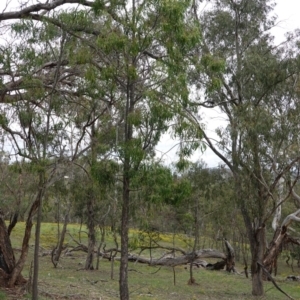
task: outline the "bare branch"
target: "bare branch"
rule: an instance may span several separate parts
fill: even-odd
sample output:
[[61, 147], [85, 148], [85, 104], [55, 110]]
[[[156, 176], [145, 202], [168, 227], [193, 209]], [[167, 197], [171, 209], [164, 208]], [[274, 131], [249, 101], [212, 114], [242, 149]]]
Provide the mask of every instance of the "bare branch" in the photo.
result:
[[297, 211], [287, 216], [282, 223], [282, 226], [284, 226], [288, 227], [292, 221], [300, 222], [300, 217], [298, 216], [300, 213], [300, 209], [297, 210]]
[[40, 3], [29, 6], [19, 10], [18, 11], [6, 12], [0, 14], [0, 21], [15, 19], [20, 19], [28, 17], [32, 13], [44, 11], [50, 11], [56, 8], [65, 4], [80, 4], [84, 6], [92, 7], [92, 6], [94, 2], [82, 0], [55, 0], [48, 3]]

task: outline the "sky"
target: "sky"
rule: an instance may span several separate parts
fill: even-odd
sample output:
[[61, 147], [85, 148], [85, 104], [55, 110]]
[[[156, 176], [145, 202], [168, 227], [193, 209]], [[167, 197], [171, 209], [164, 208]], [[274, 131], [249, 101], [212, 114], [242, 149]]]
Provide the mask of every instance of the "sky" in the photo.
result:
[[[278, 25], [274, 28], [272, 32], [275, 37], [275, 44], [279, 43], [284, 40], [284, 34], [289, 31], [292, 31], [300, 27], [300, 0], [277, 0], [274, 12], [278, 17]], [[162, 140], [157, 147], [157, 153], [158, 157], [161, 157], [166, 164], [170, 164], [176, 160], [176, 154], [178, 141], [174, 141], [169, 135], [164, 135]], [[208, 136], [212, 137], [216, 136], [214, 132], [217, 127], [224, 126], [225, 122], [224, 116], [215, 108], [213, 109], [204, 109], [200, 112], [204, 117], [204, 122], [206, 125], [206, 131]], [[211, 150], [207, 149], [204, 153], [197, 151], [192, 158], [193, 161], [202, 160], [210, 167], [216, 167], [219, 165], [220, 161], [216, 155]], [[4, 8], [6, 2], [9, 2], [9, 10], [19, 7], [19, 3], [25, 3], [27, 2], [32, 3], [33, 0], [0, 0], [0, 13]], [[40, 0], [40, 2], [46, 2], [46, 0]]]

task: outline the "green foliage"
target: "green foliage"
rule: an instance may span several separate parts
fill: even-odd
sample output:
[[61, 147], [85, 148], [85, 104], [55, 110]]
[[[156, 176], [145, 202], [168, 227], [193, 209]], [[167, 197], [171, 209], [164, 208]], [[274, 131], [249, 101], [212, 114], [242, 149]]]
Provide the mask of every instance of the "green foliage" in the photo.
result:
[[151, 203], [162, 204], [166, 204], [177, 205], [185, 201], [191, 194], [191, 186], [189, 181], [182, 178], [176, 178], [171, 172], [171, 170], [165, 167], [158, 164], [152, 164], [150, 165], [145, 165], [141, 173], [141, 177], [137, 177], [137, 184], [142, 190], [140, 194], [143, 199]]
[[3, 126], [7, 126], [8, 124], [8, 119], [7, 119], [5, 114], [1, 113], [3, 114], [0, 114], [0, 125]]
[[114, 51], [124, 51], [128, 41], [124, 35], [120, 32], [116, 31], [112, 31], [109, 35], [109, 39], [106, 38], [108, 37], [104, 37], [102, 36], [97, 38], [97, 45], [100, 49], [104, 51], [104, 53], [109, 54]]
[[[85, 74], [85, 78], [90, 84], [95, 85], [97, 81], [97, 73], [95, 69], [91, 66], [89, 67], [88, 67]], [[77, 57], [77, 59], [78, 59], [80, 63], [84, 63], [84, 61], [80, 59], [82, 58]]]
[[190, 181], [186, 179], [179, 179], [181, 180], [176, 180], [173, 187], [173, 196], [170, 202], [171, 203], [174, 205], [178, 205], [178, 204], [183, 202], [184, 201], [190, 196], [192, 191], [192, 187]]
[[[183, 153], [180, 157], [180, 158], [176, 163], [176, 167], [179, 171], [183, 171], [187, 169], [189, 167], [190, 163], [190, 161], [184, 158], [183, 154], [184, 155]], [[184, 153], [187, 153], [185, 150]]]
[[43, 25], [43, 27], [40, 32], [38, 40], [42, 42], [46, 42], [50, 40], [55, 40], [59, 38], [61, 34], [61, 31], [53, 24], [46, 22]]
[[81, 29], [88, 28], [91, 26], [93, 26], [92, 19], [91, 19], [89, 11], [81, 9], [77, 9], [75, 10], [61, 11], [58, 16], [58, 20], [62, 22], [66, 27], [71, 29], [75, 27], [76, 28], [77, 27]]
[[160, 98], [160, 93], [154, 90], [148, 90], [150, 91], [145, 91], [145, 97], [149, 99], [150, 101], [151, 116], [153, 119], [152, 123], [155, 124], [160, 118], [162, 121], [167, 120], [171, 120], [171, 119], [173, 116], [172, 112], [162, 103], [158, 101]]
[[115, 162], [111, 160], [104, 160], [102, 161], [95, 161], [92, 163], [91, 170], [91, 175], [100, 186], [106, 188], [106, 189], [114, 185], [116, 180], [116, 175], [119, 170], [119, 165]]
[[[181, 57], [182, 58], [199, 42], [200, 34], [198, 30], [197, 26], [187, 25], [185, 17], [185, 13], [188, 8], [190, 4], [190, 1], [161, 1], [159, 9], [162, 17], [162, 38], [165, 38], [165, 45], [171, 58], [176, 60]], [[172, 63], [172, 70], [176, 71], [180, 70], [178, 63], [178, 68]]]
[[33, 116], [33, 112], [31, 111], [30, 111], [23, 110], [19, 111], [19, 119], [22, 127], [27, 128], [31, 125], [32, 120]]
[[149, 165], [147, 164], [143, 166], [142, 176], [137, 179], [137, 185], [143, 188], [142, 192], [142, 196], [145, 201], [149, 201], [153, 203], [159, 203], [168, 201], [172, 197], [172, 193], [173, 177], [170, 170], [167, 168], [158, 164], [151, 164]]
[[6, 300], [7, 299], [6, 296], [4, 292], [0, 291], [0, 300]]
[[105, 6], [105, 4], [103, 0], [96, 0], [95, 2], [94, 0], [93, 6], [93, 10], [95, 14], [99, 14], [104, 10]]
[[225, 71], [225, 61], [217, 57], [213, 56], [210, 54], [206, 54], [201, 57], [201, 62], [203, 67], [207, 69], [209, 71], [213, 73], [221, 73]]
[[[82, 65], [87, 64], [91, 62], [92, 55], [89, 48], [82, 46], [84, 47], [79, 47], [77, 48], [75, 53], [72, 53], [72, 58], [71, 56], [72, 62], [72, 63]], [[91, 77], [89, 71], [87, 71], [87, 76], [86, 74], [88, 81]], [[94, 74], [93, 76], [95, 76]]]
[[13, 32], [15, 32], [16, 35], [20, 35], [30, 34], [30, 35], [35, 33], [37, 29], [33, 27], [33, 20], [26, 19], [22, 19], [24, 20], [21, 20], [11, 24], [11, 28]]
[[134, 126], [137, 127], [141, 125], [143, 120], [143, 116], [141, 111], [139, 110], [135, 110], [135, 111], [130, 113], [128, 116], [128, 122]]

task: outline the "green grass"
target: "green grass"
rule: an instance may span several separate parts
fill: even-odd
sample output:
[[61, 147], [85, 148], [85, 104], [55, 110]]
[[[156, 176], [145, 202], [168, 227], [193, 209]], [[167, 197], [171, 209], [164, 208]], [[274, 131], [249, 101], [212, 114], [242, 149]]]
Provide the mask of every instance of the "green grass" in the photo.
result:
[[0, 291], [0, 300], [6, 300], [7, 299], [6, 296], [4, 292]]
[[[208, 299], [212, 300], [223, 299], [232, 299], [236, 300], [249, 299], [279, 300], [287, 298], [269, 282], [265, 282], [265, 296], [260, 298], [251, 297], [251, 280], [242, 275], [229, 274], [224, 271], [210, 271], [199, 268], [194, 268], [194, 277], [197, 285], [188, 285], [189, 275], [189, 268], [185, 266], [179, 266], [175, 268], [176, 285], [174, 285], [174, 278], [173, 269], [168, 267], [159, 268], [137, 263], [129, 263], [129, 283], [130, 299], [136, 300], [161, 299], [187, 300], [196, 299]], [[52, 265], [50, 256], [40, 256], [39, 287], [40, 299], [83, 299], [88, 300], [99, 299], [106, 300], [119, 298], [118, 285], [118, 278], [119, 262], [114, 263], [114, 279], [111, 279], [111, 262], [101, 259], [99, 270], [89, 271], [82, 270], [85, 259], [85, 252], [73, 252], [73, 256], [61, 256], [60, 265], [56, 270]], [[282, 260], [279, 264], [279, 274], [275, 279], [282, 289], [295, 299], [300, 299], [300, 285], [295, 282], [289, 282], [285, 281], [286, 276], [294, 273]], [[43, 248], [49, 249], [56, 244], [56, 224], [43, 224], [41, 237]], [[20, 247], [24, 224], [18, 224], [13, 233], [13, 247]], [[33, 250], [31, 246], [27, 263], [22, 274], [27, 278], [33, 254]], [[68, 227], [72, 235], [78, 239], [79, 226], [73, 224]], [[173, 237], [164, 235], [161, 242], [172, 245]], [[180, 237], [176, 243], [176, 247], [184, 247], [185, 242]], [[10, 299], [9, 295], [5, 298], [4, 294], [0, 291], [0, 299]], [[244, 266], [237, 264], [238, 271], [242, 272]], [[112, 244], [112, 237], [107, 235], [107, 242]], [[300, 269], [294, 266], [295, 275], [299, 274]], [[72, 240], [67, 236], [66, 242], [73, 244]], [[82, 234], [83, 242], [86, 241], [86, 235]], [[28, 300], [28, 296], [22, 298]], [[14, 299], [23, 299], [21, 298], [10, 298]]]

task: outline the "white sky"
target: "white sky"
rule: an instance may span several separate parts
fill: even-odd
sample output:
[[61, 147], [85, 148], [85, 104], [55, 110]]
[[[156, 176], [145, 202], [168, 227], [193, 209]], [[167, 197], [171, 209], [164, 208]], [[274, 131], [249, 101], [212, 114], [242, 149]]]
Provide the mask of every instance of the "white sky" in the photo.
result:
[[[277, 0], [277, 5], [274, 12], [277, 14], [279, 23], [277, 27], [273, 30], [273, 34], [275, 37], [275, 42], [278, 43], [283, 40], [285, 33], [300, 27], [300, 0]], [[171, 139], [169, 135], [165, 135], [157, 148], [158, 152], [157, 152], [159, 157], [161, 153], [165, 153], [163, 157], [164, 163], [171, 163], [175, 160], [176, 147], [174, 147], [178, 142]], [[202, 111], [202, 114], [206, 116], [207, 132], [209, 136], [213, 137], [215, 128], [224, 125], [224, 119], [217, 109], [207, 109]], [[210, 150], [206, 150], [204, 154], [199, 151], [193, 155], [193, 160], [203, 159], [209, 167], [217, 167], [220, 161]], [[32, 3], [32, 1], [24, 0], [9, 0], [11, 1], [0, 0], [0, 13], [5, 7], [5, 3], [9, 1], [8, 10], [14, 10], [19, 7], [19, 3]], [[40, 0], [40, 2], [47, 2], [44, 0]]]

